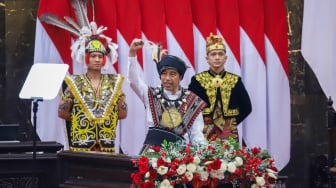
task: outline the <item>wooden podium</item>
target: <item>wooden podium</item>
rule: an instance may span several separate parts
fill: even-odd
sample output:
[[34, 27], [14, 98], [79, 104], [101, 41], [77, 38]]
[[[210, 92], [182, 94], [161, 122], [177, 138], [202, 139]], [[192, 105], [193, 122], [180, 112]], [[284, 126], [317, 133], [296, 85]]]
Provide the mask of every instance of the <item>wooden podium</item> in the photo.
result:
[[59, 187], [70, 188], [70, 187], [83, 188], [129, 188], [132, 182], [130, 175], [135, 170], [132, 163], [132, 157], [127, 156], [123, 155], [106, 153], [96, 152], [79, 152], [63, 151], [58, 154], [59, 173], [60, 181]]
[[33, 146], [32, 142], [0, 142], [0, 187], [11, 187], [30, 188], [35, 187], [44, 188], [46, 187], [51, 188], [58, 187], [57, 177], [56, 179], [55, 176], [57, 173], [57, 152], [63, 148], [63, 145], [55, 142], [36, 142], [36, 158], [34, 161], [32, 156]]

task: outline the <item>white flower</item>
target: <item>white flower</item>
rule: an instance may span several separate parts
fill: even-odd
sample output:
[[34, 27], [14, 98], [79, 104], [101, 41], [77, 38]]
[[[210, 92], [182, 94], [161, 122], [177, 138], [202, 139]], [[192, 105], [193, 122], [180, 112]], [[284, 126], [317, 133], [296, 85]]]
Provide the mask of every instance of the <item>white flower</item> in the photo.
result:
[[197, 156], [195, 156], [193, 160], [193, 163], [198, 164], [201, 162], [200, 158]]
[[209, 173], [206, 171], [201, 171], [203, 172], [199, 172], [201, 181], [207, 181], [209, 176]]
[[202, 166], [197, 166], [196, 172], [201, 172], [205, 171], [204, 167]]
[[235, 157], [235, 165], [238, 167], [243, 165], [243, 159], [240, 157]]
[[184, 164], [180, 165], [179, 166], [176, 170], [177, 174], [181, 175], [185, 173], [186, 171], [186, 165]]
[[197, 170], [196, 171], [200, 176], [201, 181], [205, 181], [208, 180], [209, 173], [208, 173], [204, 167], [198, 166], [197, 165]]
[[185, 173], [185, 175], [189, 182], [190, 181], [193, 179], [193, 173], [188, 171]]
[[150, 171], [146, 172], [145, 177], [146, 179], [149, 178], [150, 174], [149, 172]]
[[224, 179], [224, 175], [223, 171], [219, 170], [212, 170], [210, 173], [210, 177], [219, 179], [220, 180]]
[[171, 163], [171, 159], [168, 157], [163, 159], [165, 160], [164, 161], [168, 163]]
[[274, 174], [276, 173], [274, 170], [267, 168], [266, 171]]
[[154, 169], [158, 168], [157, 167], [157, 158], [151, 158], [150, 161], [151, 164]]
[[266, 168], [268, 169], [265, 170], [269, 173], [267, 173], [269, 177], [274, 178], [272, 179], [277, 179], [277, 176], [275, 175], [276, 173], [274, 170]]
[[277, 179], [277, 177], [274, 173], [268, 172], [268, 174], [267, 172], [268, 176], [274, 179]]
[[227, 171], [227, 166], [228, 164], [226, 160], [221, 160], [221, 163], [220, 170], [224, 172], [223, 173]]
[[266, 185], [265, 184], [265, 179], [262, 177], [258, 177], [260, 176], [256, 177], [256, 183], [260, 186]]
[[168, 167], [163, 166], [159, 166], [157, 170], [158, 174], [163, 175], [167, 173], [168, 169]]
[[170, 184], [169, 180], [165, 179], [160, 183], [159, 187], [162, 188], [172, 188], [174, 187]]
[[213, 163], [213, 161], [207, 161], [203, 164], [206, 166]]
[[196, 171], [196, 165], [193, 163], [189, 163], [186, 168], [188, 169], [186, 170], [192, 173]]
[[236, 171], [236, 167], [234, 163], [233, 162], [229, 162], [227, 165], [227, 169], [230, 173], [234, 173]]

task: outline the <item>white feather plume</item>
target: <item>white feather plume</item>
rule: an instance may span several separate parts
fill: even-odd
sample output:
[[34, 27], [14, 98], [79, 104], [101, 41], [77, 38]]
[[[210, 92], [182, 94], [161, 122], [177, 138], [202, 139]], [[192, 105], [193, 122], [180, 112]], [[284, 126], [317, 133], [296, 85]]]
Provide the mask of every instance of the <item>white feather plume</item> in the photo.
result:
[[80, 32], [80, 28], [81, 29], [79, 25], [78, 25], [74, 19], [68, 16], [64, 16], [65, 21], [67, 21], [67, 23], [68, 23], [73, 27], [79, 32]]
[[43, 14], [40, 19], [45, 22], [51, 25], [53, 25], [68, 31], [76, 35], [76, 36], [80, 36], [80, 32], [77, 29], [70, 25], [66, 22], [60, 19], [56, 16], [52, 14], [48, 13], [44, 14]]
[[[91, 39], [92, 36], [98, 36], [98, 37], [106, 40], [106, 47], [110, 53], [106, 54], [109, 62], [113, 65], [117, 60], [118, 56], [117, 51], [118, 45], [112, 42], [112, 38], [104, 35], [103, 32], [108, 28], [105, 26], [100, 26], [98, 27], [95, 21], [89, 22], [87, 15], [87, 0], [71, 0], [71, 4], [75, 12], [76, 20], [68, 16], [64, 16], [64, 20], [59, 19], [58, 17], [51, 14], [46, 13], [41, 16], [41, 20], [49, 24], [54, 25], [61, 28], [66, 30], [74, 34], [78, 37], [75, 41], [70, 47], [71, 51], [71, 57], [76, 61], [85, 65], [85, 51], [87, 42]], [[104, 68], [108, 67], [107, 62]]]
[[85, 26], [90, 27], [89, 25], [89, 21], [87, 15], [87, 4], [86, 6], [87, 0], [71, 0], [71, 4], [74, 10], [76, 17], [78, 23], [81, 28]]

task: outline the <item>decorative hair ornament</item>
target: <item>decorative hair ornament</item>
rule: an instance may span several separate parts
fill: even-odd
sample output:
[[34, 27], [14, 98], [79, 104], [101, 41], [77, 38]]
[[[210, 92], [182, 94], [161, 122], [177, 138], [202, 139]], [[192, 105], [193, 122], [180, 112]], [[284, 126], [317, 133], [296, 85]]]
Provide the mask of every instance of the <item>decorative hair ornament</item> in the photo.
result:
[[226, 47], [224, 43], [224, 39], [220, 36], [218, 35], [214, 35], [211, 33], [210, 32], [210, 36], [207, 37], [206, 44], [206, 53], [208, 54], [210, 51], [215, 50], [222, 50], [226, 51]]
[[[96, 52], [100, 52], [107, 56], [108, 60], [113, 64], [116, 62], [118, 57], [117, 52], [118, 45], [115, 43], [113, 43], [111, 38], [102, 33], [108, 28], [104, 26], [98, 26], [94, 20], [94, 12], [93, 13], [93, 21], [90, 22], [87, 16], [87, 0], [71, 0], [71, 4], [74, 10], [76, 17], [76, 21], [72, 18], [65, 15], [64, 20], [62, 20], [56, 16], [49, 13], [46, 13], [41, 16], [41, 20], [48, 24], [61, 28], [75, 35], [77, 38], [70, 48], [71, 50], [71, 57], [81, 64], [85, 62], [85, 53]], [[91, 0], [93, 11], [94, 11], [94, 7], [93, 0]], [[108, 69], [107, 68], [108, 63], [105, 63], [104, 69]]]
[[155, 63], [159, 63], [161, 60], [163, 56], [168, 55], [168, 51], [167, 49], [163, 49], [161, 45], [162, 44], [151, 42], [153, 41], [147, 41], [147, 42], [150, 46], [152, 49], [152, 58]]
[[172, 55], [168, 55], [168, 50], [166, 49], [162, 49], [161, 45], [150, 41], [148, 41], [148, 44], [151, 46], [152, 50], [152, 58], [153, 60], [156, 64], [159, 75], [161, 75], [162, 72], [168, 68], [172, 68], [177, 70], [183, 79], [183, 77], [188, 67], [189, 69], [189, 67], [183, 60], [176, 56]]
[[152, 58], [155, 63], [159, 63], [157, 62], [161, 61], [161, 45], [159, 44], [153, 44], [151, 45], [152, 47]]

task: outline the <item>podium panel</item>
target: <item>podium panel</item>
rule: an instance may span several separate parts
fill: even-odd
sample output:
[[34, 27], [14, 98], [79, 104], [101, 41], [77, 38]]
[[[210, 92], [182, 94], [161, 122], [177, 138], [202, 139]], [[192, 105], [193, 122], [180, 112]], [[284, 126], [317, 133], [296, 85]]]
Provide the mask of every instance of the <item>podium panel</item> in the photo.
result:
[[57, 174], [57, 152], [63, 148], [63, 145], [55, 142], [36, 142], [36, 149], [37, 152], [35, 161], [32, 155], [33, 147], [31, 142], [0, 142], [0, 187], [6, 187], [35, 188], [54, 188], [58, 187], [57, 177], [56, 179], [54, 174]]
[[59, 187], [70, 188], [68, 187], [87, 188], [129, 188], [132, 182], [130, 176], [130, 175], [134, 170], [131, 157], [123, 155], [106, 153], [96, 152], [81, 152], [63, 151], [58, 154], [59, 163], [60, 167], [59, 171], [60, 183]]

